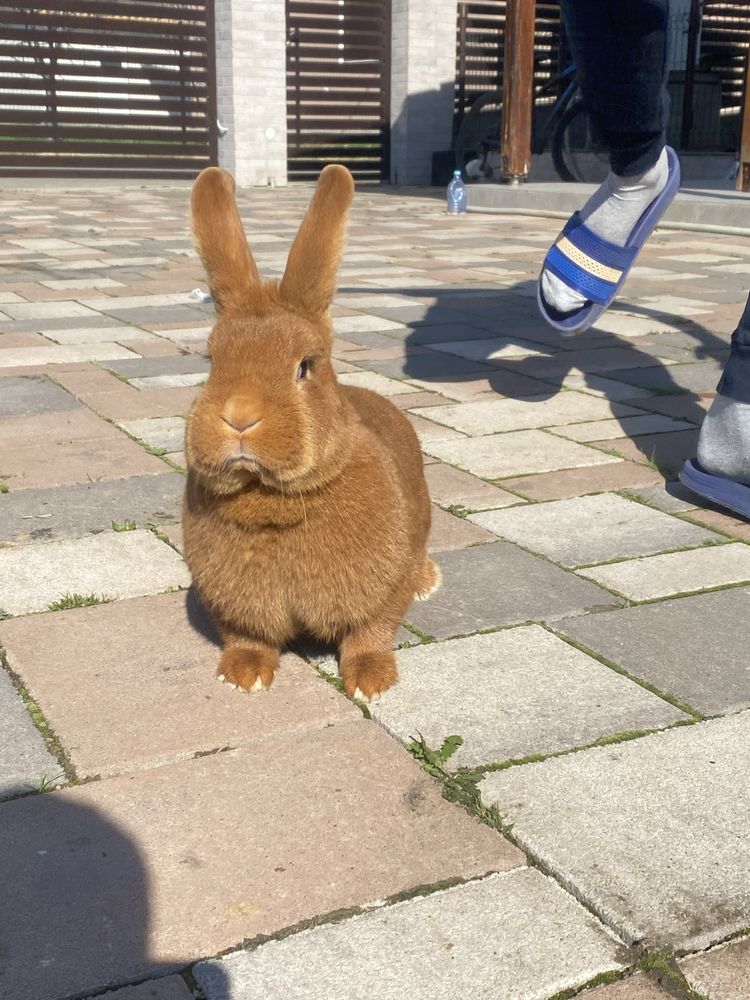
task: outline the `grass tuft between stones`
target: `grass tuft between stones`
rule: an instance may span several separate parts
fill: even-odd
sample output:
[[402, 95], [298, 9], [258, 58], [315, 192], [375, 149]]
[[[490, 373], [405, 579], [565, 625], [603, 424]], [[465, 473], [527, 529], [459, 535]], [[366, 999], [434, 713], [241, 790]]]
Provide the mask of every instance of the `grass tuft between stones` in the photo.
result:
[[10, 492], [9, 488], [7, 484], [1, 481], [0, 482], [0, 494], [6, 494]]
[[580, 997], [583, 1000], [589, 991], [601, 986], [613, 984], [622, 981], [626, 976], [620, 971], [608, 971], [597, 975], [583, 985], [565, 989], [553, 995], [549, 1000], [572, 1000], [572, 998]]
[[663, 986], [677, 997], [683, 997], [687, 1000], [710, 1000], [710, 998], [692, 988], [678, 966], [676, 957], [673, 953], [657, 951], [643, 955], [637, 964], [637, 968], [644, 973], [651, 973], [658, 984]]
[[125, 532], [137, 530], [137, 522], [131, 519], [127, 519], [120, 523], [113, 521], [111, 523], [112, 530], [116, 532]]
[[90, 606], [99, 604], [108, 603], [109, 599], [102, 595], [89, 594], [85, 595], [74, 593], [66, 592], [56, 601], [49, 604], [48, 611], [57, 611]]

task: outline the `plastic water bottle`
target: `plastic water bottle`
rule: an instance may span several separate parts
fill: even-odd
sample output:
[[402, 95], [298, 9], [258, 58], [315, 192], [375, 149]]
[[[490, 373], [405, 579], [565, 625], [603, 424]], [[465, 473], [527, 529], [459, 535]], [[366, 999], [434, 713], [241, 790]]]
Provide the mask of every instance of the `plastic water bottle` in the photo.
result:
[[450, 183], [447, 190], [447, 212], [450, 214], [458, 214], [467, 212], [467, 194], [466, 187], [461, 177], [461, 170], [456, 170]]

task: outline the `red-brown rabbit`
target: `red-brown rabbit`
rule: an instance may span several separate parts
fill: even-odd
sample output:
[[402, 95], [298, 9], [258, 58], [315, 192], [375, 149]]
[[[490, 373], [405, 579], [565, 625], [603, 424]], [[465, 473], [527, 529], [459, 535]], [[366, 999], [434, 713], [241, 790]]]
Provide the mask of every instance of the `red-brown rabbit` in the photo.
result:
[[195, 182], [192, 197], [193, 229], [219, 314], [209, 340], [212, 370], [189, 415], [186, 439], [188, 479], [183, 511], [185, 554], [197, 591], [216, 621], [224, 645], [218, 675], [244, 690], [269, 687], [279, 662], [279, 649], [302, 632], [339, 645], [341, 674], [348, 694], [371, 698], [398, 680], [393, 645], [396, 630], [413, 596], [426, 596], [440, 584], [440, 571], [426, 553], [430, 508], [418, 440], [408, 420], [395, 406], [369, 390], [338, 385], [331, 361], [332, 329], [329, 314], [354, 185], [348, 170], [338, 165], [326, 167], [292, 247], [282, 281], [261, 283], [234, 200], [234, 181], [223, 169], [206, 168]]

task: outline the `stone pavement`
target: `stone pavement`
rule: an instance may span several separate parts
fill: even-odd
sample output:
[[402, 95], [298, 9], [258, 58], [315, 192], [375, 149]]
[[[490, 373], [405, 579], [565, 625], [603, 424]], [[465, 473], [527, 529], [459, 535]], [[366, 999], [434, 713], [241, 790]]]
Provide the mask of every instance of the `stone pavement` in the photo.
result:
[[[593, 1000], [747, 1000], [750, 995], [750, 673], [746, 664], [750, 592], [750, 525], [699, 505], [673, 480], [694, 445], [746, 293], [750, 244], [741, 237], [657, 231], [617, 305], [592, 332], [564, 341], [536, 318], [533, 280], [558, 224], [551, 219], [473, 215], [449, 220], [430, 196], [371, 189], [358, 192], [334, 315], [336, 365], [342, 382], [380, 391], [408, 413], [422, 442], [435, 515], [431, 544], [446, 581], [431, 601], [414, 606], [398, 636], [401, 683], [365, 712], [342, 695], [330, 653], [290, 650], [270, 691], [247, 698], [216, 683], [217, 637], [194, 595], [180, 553], [184, 418], [209, 368], [203, 353], [213, 310], [189, 293], [206, 282], [189, 240], [186, 186], [92, 186], [3, 190], [0, 259], [0, 850], [0, 999], [69, 1000], [105, 994], [120, 1000], [392, 1000], [559, 1000], [580, 995]], [[261, 271], [278, 277], [310, 188], [241, 193], [243, 215]]]

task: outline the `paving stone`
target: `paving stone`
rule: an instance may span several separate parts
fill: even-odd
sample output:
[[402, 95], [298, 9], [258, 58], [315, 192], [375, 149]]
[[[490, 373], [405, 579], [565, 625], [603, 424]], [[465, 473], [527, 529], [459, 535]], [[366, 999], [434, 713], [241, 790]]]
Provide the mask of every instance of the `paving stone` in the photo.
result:
[[168, 452], [174, 452], [182, 449], [185, 439], [185, 419], [181, 417], [159, 417], [138, 420], [120, 421], [119, 425], [134, 437], [144, 442], [153, 448], [164, 449]]
[[[219, 961], [198, 964], [194, 975], [210, 1000], [368, 1000], [376, 995], [379, 1000], [442, 1000], [460, 995], [463, 1000], [545, 1000], [554, 993], [580, 985], [601, 972], [623, 968], [627, 962], [626, 951], [581, 906], [541, 872], [523, 869], [399, 903], [337, 923], [306, 930], [280, 941], [270, 942], [251, 952], [238, 951]], [[538, 949], [539, 939], [546, 942], [543, 954]], [[392, 954], [399, 961], [383, 961]]]
[[671, 365], [667, 368], [662, 367], [621, 369], [617, 371], [617, 380], [661, 392], [679, 389], [697, 391], [711, 391], [715, 389], [722, 372], [723, 365], [713, 360], [687, 364]]
[[542, 354], [537, 343], [525, 342], [516, 338], [492, 338], [488, 339], [464, 340], [441, 342], [430, 346], [435, 350], [460, 357], [472, 360], [489, 362], [506, 357], [521, 357]]
[[426, 468], [425, 474], [431, 499], [445, 508], [453, 506], [471, 510], [482, 510], [502, 507], [522, 502], [519, 497], [443, 463], [439, 463]]
[[674, 1000], [674, 995], [641, 974], [637, 974], [622, 981], [602, 986], [584, 994], [585, 1000]]
[[642, 558], [582, 570], [581, 574], [633, 600], [642, 601], [750, 581], [750, 546], [738, 542]]
[[443, 799], [439, 786], [379, 726], [362, 719], [286, 739], [266, 740], [248, 749], [228, 751], [4, 804], [0, 826], [0, 884], [13, 884], [17, 906], [3, 929], [4, 970], [16, 1000], [86, 994], [119, 983], [175, 972], [192, 961], [326, 913], [359, 906], [444, 879], [464, 879], [523, 865], [523, 855], [501, 836]]
[[185, 481], [181, 474], [168, 472], [164, 474], [90, 483], [46, 489], [11, 492], [0, 497], [0, 543], [17, 545], [110, 530], [113, 522], [120, 525], [129, 520], [140, 526], [178, 521]]
[[685, 421], [677, 421], [662, 415], [651, 414], [624, 416], [617, 420], [604, 420], [571, 424], [567, 426], [555, 426], [555, 432], [566, 438], [584, 443], [599, 440], [645, 434], [659, 434], [683, 430], [692, 430], [693, 426]]
[[613, 494], [602, 494], [470, 515], [470, 520], [507, 539], [524, 546], [568, 567], [604, 562], [615, 558], [648, 554], [690, 545], [696, 546], [718, 540], [716, 535], [664, 513]]
[[433, 507], [431, 532], [428, 541], [428, 551], [433, 553], [464, 548], [470, 546], [492, 542], [496, 540], [493, 534], [469, 522], [465, 519], [445, 511], [438, 507]]
[[406, 614], [407, 620], [429, 635], [441, 639], [468, 634], [478, 630], [534, 620], [550, 620], [587, 609], [611, 606], [618, 601], [610, 593], [508, 543], [493, 543], [442, 554], [438, 560], [443, 574], [443, 586], [427, 601], [414, 603]]
[[135, 986], [130, 986], [101, 994], [97, 994], [96, 998], [91, 997], [86, 1000], [192, 1000], [193, 994], [181, 976], [174, 975], [155, 980]]
[[695, 510], [698, 497], [682, 485], [678, 480], [666, 483], [656, 483], [652, 485], [628, 489], [627, 493], [660, 510], [670, 513], [680, 513]]
[[20, 676], [65, 747], [79, 777], [116, 774], [226, 748], [252, 745], [270, 736], [302, 732], [360, 715], [357, 709], [297, 656], [287, 654], [270, 690], [252, 698], [219, 683], [215, 675], [221, 651], [213, 625], [192, 594], [174, 593], [8, 621], [0, 625], [0, 634], [11, 668]]
[[488, 394], [518, 398], [531, 397], [549, 392], [548, 384], [538, 379], [534, 379], [513, 373], [499, 370], [494, 370], [485, 377], [479, 378], [469, 375], [456, 374], [449, 376], [422, 378], [416, 378], [410, 374], [406, 375], [408, 381], [428, 391], [440, 394], [452, 400], [471, 401], [484, 394], [488, 398], [492, 398]]
[[380, 317], [369, 315], [354, 315], [336, 317], [333, 321], [333, 329], [336, 334], [346, 336], [349, 332], [374, 331], [394, 331], [405, 333], [407, 328], [402, 324]]
[[750, 523], [739, 515], [735, 516], [727, 512], [716, 509], [696, 509], [686, 513], [686, 517], [689, 521], [705, 526], [746, 541], [750, 541]]
[[113, 362], [106, 365], [107, 369], [127, 378], [182, 374], [208, 373], [210, 369], [210, 359], [194, 354], [185, 354], [166, 357], [139, 358]]
[[747, 661], [744, 629], [737, 624], [746, 622], [750, 607], [750, 589], [740, 588], [675, 599], [581, 619], [566, 619], [556, 624], [555, 628], [628, 671], [631, 675], [646, 680], [660, 689], [671, 693], [703, 713], [714, 714], [736, 711], [750, 706], [750, 670], [736, 668]]
[[28, 416], [44, 412], [58, 412], [64, 410], [79, 408], [80, 404], [73, 395], [42, 375], [28, 375], [17, 377], [11, 377], [3, 380], [0, 396], [0, 418]]
[[643, 465], [624, 461], [618, 463], [590, 468], [573, 469], [508, 479], [503, 481], [503, 485], [523, 497], [534, 500], [556, 500], [592, 493], [617, 490], [646, 484], [663, 483], [663, 477], [658, 471]]
[[11, 548], [0, 549], [0, 606], [13, 615], [45, 610], [66, 593], [103, 596], [107, 599], [118, 599], [162, 592], [167, 588], [188, 586], [191, 580], [187, 569], [172, 548], [159, 540], [148, 530], [110, 532], [82, 538], [60, 540]]
[[676, 478], [686, 459], [694, 457], [697, 450], [699, 428], [655, 434], [638, 435], [631, 438], [615, 438], [595, 442], [595, 446], [609, 452], [613, 450], [624, 458], [638, 462], [646, 460], [655, 465], [667, 479]]
[[619, 732], [664, 727], [688, 716], [540, 627], [532, 625], [402, 650], [398, 654], [400, 682], [371, 706], [371, 714], [392, 734], [406, 743], [420, 733], [430, 747], [440, 747], [447, 736], [458, 734], [465, 740], [447, 763], [450, 770], [524, 757], [533, 753], [550, 753], [590, 743], [601, 737]]
[[[583, 393], [566, 392], [548, 398], [488, 400], [430, 409], [429, 417], [470, 435], [483, 435], [499, 431], [512, 431], [560, 425], [587, 420], [605, 419], [613, 415], [625, 416], [638, 412], [631, 408]], [[414, 409], [417, 415], [421, 413], [421, 409]]]
[[203, 385], [206, 381], [208, 376], [204, 373], [195, 373], [191, 374], [171, 375], [164, 375], [132, 378], [129, 383], [134, 387], [140, 389], [153, 389], [174, 388], [196, 386]]
[[79, 329], [51, 330], [47, 334], [48, 338], [60, 344], [93, 344], [117, 342], [121, 343], [148, 339], [149, 334], [141, 328], [121, 324], [97, 327], [86, 327]]
[[35, 320], [56, 318], [91, 317], [96, 315], [95, 310], [88, 308], [79, 302], [67, 302], [31, 303], [27, 302], [21, 303], [8, 303], [3, 305], [3, 310], [6, 314], [14, 319], [25, 320]]
[[705, 953], [691, 956], [680, 961], [679, 966], [692, 988], [710, 1000], [746, 1000], [750, 993], [750, 938], [746, 938], [715, 948]]
[[53, 782], [61, 776], [61, 767], [47, 749], [39, 732], [34, 725], [20, 697], [6, 672], [0, 668], [0, 712], [3, 722], [0, 732], [0, 800], [37, 790], [43, 778]]
[[29, 436], [19, 444], [8, 442], [7, 421], [0, 421], [0, 445], [0, 478], [13, 490], [33, 489], [124, 478], [131, 476], [162, 474], [168, 469], [159, 459], [146, 453], [143, 448], [89, 413], [80, 414], [102, 425], [88, 436], [71, 434], [67, 423], [56, 414], [60, 426], [51, 428], [34, 438], [34, 432], [40, 430], [38, 423], [41, 417], [23, 418], [25, 424], [29, 425]]
[[524, 474], [576, 467], [583, 467], [618, 463], [621, 459], [573, 442], [568, 442], [538, 429], [514, 431], [460, 440], [440, 440], [425, 444], [424, 450], [433, 456], [483, 478], [498, 479]]
[[338, 375], [338, 381], [343, 385], [370, 389], [384, 396], [401, 395], [405, 390], [404, 383], [371, 371], [355, 371], [355, 372]]
[[750, 856], [746, 834], [750, 816], [750, 801], [737, 790], [745, 788], [750, 759], [750, 712], [739, 715], [660, 733], [625, 743], [593, 749], [487, 775], [479, 785], [484, 802], [495, 804], [513, 825], [513, 836], [626, 940], [650, 949], [701, 950], [750, 924], [750, 884], [746, 878]]
[[132, 359], [137, 360], [137, 356], [130, 350], [115, 343], [94, 343], [92, 344], [52, 345], [45, 347], [37, 347], [0, 349], [0, 368], [18, 368], [42, 365], [57, 365], [88, 361], [107, 361], [113, 359]]

